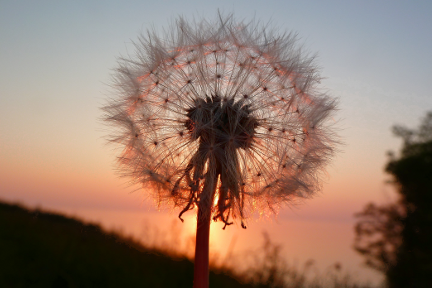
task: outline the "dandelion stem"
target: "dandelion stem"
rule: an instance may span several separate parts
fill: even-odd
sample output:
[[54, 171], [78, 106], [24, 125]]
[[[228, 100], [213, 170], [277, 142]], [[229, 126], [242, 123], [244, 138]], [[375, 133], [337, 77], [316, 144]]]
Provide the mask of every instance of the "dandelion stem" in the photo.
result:
[[198, 211], [197, 227], [196, 236], [195, 258], [194, 271], [194, 288], [209, 288], [209, 243], [210, 225], [211, 213], [203, 213], [202, 209], [199, 206]]
[[205, 183], [198, 204], [196, 238], [195, 256], [194, 271], [194, 288], [209, 288], [209, 246], [210, 226], [212, 211], [212, 205], [217, 186], [219, 174], [220, 174], [220, 165], [214, 157], [210, 157], [208, 166], [209, 168], [205, 175]]

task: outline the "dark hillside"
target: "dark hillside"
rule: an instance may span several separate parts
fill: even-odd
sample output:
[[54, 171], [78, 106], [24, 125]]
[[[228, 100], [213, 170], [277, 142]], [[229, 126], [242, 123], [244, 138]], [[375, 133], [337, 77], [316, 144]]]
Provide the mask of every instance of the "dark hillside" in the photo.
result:
[[[75, 219], [68, 218], [57, 214], [42, 212], [37, 210], [31, 211], [17, 205], [12, 205], [0, 202], [0, 287], [122, 287], [192, 287], [193, 275], [193, 263], [186, 259], [174, 259], [146, 248], [134, 241], [113, 233], [107, 233], [98, 226], [83, 223]], [[210, 276], [210, 287], [252, 287], [247, 285], [242, 285], [229, 276], [212, 272]]]

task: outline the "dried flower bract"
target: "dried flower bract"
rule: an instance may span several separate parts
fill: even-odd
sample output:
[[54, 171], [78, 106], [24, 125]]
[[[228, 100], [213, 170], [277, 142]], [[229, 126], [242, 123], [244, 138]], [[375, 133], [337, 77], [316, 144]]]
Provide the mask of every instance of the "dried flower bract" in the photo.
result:
[[196, 206], [209, 207], [206, 212], [201, 209], [201, 213], [211, 213], [213, 219], [222, 221], [228, 226], [234, 218], [240, 219], [242, 227], [246, 212], [268, 208], [272, 210], [279, 204], [310, 196], [320, 188], [320, 177], [323, 167], [333, 154], [334, 136], [328, 124], [329, 115], [335, 110], [335, 101], [316, 88], [320, 78], [312, 57], [302, 55], [295, 36], [291, 34], [278, 35], [255, 23], [236, 23], [232, 16], [220, 16], [216, 22], [204, 21], [189, 23], [180, 17], [161, 37], [155, 31], [141, 36], [135, 44], [136, 56], [119, 59], [114, 79], [117, 96], [104, 108], [107, 120], [118, 128], [110, 141], [121, 143], [124, 149], [119, 159], [120, 166], [123, 172], [137, 182], [141, 183], [149, 193], [154, 193], [159, 205], [168, 202], [182, 209], [180, 215]]

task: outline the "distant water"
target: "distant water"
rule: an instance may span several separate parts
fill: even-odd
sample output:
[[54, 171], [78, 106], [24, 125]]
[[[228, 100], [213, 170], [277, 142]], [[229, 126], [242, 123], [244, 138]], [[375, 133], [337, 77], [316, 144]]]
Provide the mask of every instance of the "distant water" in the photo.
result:
[[[274, 219], [249, 220], [247, 229], [243, 229], [238, 225], [231, 225], [222, 231], [222, 223], [212, 223], [210, 247], [212, 259], [218, 263], [229, 262], [232, 257], [240, 259], [260, 247], [263, 242], [263, 232], [267, 232], [273, 244], [279, 244], [283, 247], [281, 252], [290, 265], [295, 265], [300, 268], [306, 261], [313, 259], [316, 266], [321, 273], [325, 273], [326, 269], [338, 262], [342, 265], [342, 272], [346, 271], [362, 282], [367, 281], [376, 285], [382, 282], [383, 276], [379, 273], [364, 266], [362, 257], [352, 249], [352, 245], [354, 237], [353, 222], [331, 221], [296, 220], [279, 217]], [[173, 248], [182, 250], [193, 256], [194, 234], [196, 223], [192, 211], [184, 217], [184, 224], [179, 220], [176, 213], [116, 210], [102, 209], [62, 208], [57, 211], [88, 221], [101, 224], [105, 229], [118, 231], [151, 245], [169, 245]]]

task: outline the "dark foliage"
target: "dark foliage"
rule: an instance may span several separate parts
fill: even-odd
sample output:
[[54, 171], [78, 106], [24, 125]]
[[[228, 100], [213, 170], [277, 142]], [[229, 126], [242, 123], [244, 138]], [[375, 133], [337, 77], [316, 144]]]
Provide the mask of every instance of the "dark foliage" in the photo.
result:
[[356, 213], [356, 217], [361, 218], [355, 227], [355, 231], [356, 235], [354, 245], [355, 250], [362, 254], [366, 259], [365, 264], [372, 268], [382, 272], [386, 272], [388, 268], [396, 263], [396, 251], [400, 245], [401, 239], [403, 207], [398, 203], [379, 206], [373, 203], [369, 203], [362, 212]]
[[[191, 287], [193, 279], [193, 263], [185, 258], [173, 259], [156, 251], [147, 249], [134, 240], [126, 238], [114, 233], [107, 233], [98, 226], [90, 224], [85, 224], [77, 220], [55, 214], [38, 211], [31, 211], [19, 206], [0, 203], [0, 287], [92, 287]], [[210, 287], [249, 287], [226, 275], [210, 272]]]
[[399, 126], [394, 127], [394, 133], [403, 139], [404, 143], [399, 157], [392, 156], [385, 170], [394, 178], [394, 184], [397, 188], [400, 198], [397, 203], [383, 206], [369, 205], [362, 213], [357, 214], [360, 219], [356, 227], [357, 236], [355, 246], [358, 251], [366, 256], [368, 265], [386, 273], [389, 287], [432, 287], [432, 111], [426, 115], [418, 130], [412, 130]]

